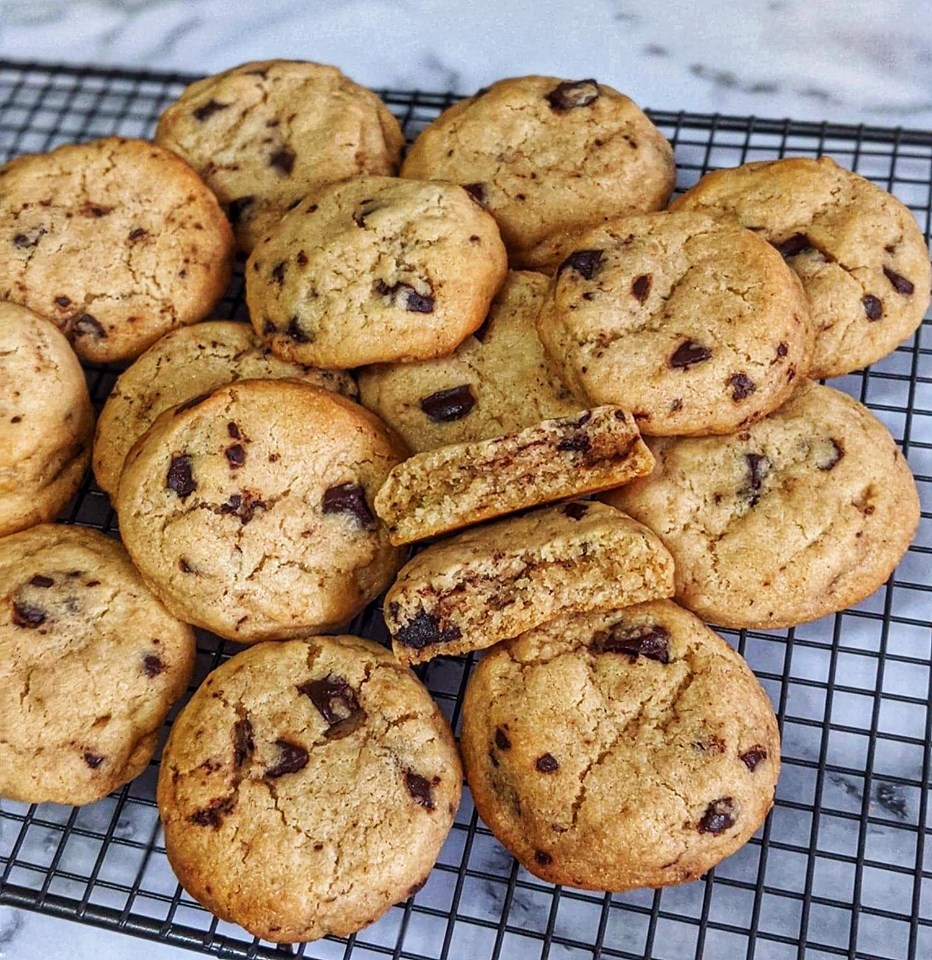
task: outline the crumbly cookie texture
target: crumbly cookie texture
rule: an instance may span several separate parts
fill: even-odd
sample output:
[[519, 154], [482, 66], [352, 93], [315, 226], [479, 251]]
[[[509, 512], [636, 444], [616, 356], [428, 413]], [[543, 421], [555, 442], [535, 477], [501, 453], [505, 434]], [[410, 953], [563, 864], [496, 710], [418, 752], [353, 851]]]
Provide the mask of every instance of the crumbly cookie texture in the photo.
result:
[[424, 884], [450, 828], [460, 799], [462, 768], [448, 723], [416, 676], [377, 644], [354, 637], [340, 636], [261, 644], [233, 657], [208, 677], [176, 720], [162, 759], [157, 796], [167, 855], [184, 888], [217, 916], [239, 924], [258, 937], [276, 942], [308, 941], [327, 935], [347, 936], [377, 919], [393, 904], [411, 896]]
[[451, 445], [420, 453], [393, 468], [375, 498], [375, 512], [387, 524], [392, 544], [409, 543], [533, 506], [615, 487], [652, 471], [653, 459], [630, 416], [618, 407], [602, 406], [567, 417], [543, 421], [520, 431], [492, 439]]
[[482, 649], [526, 631], [559, 615], [635, 604], [673, 595], [673, 561], [668, 551], [650, 530], [613, 508], [597, 502], [573, 501], [475, 528], [426, 548], [405, 565], [385, 599], [385, 618], [396, 657], [407, 663], [421, 662], [439, 655], [454, 655]]
[[355, 399], [357, 391], [353, 377], [347, 372], [322, 370], [281, 360], [259, 341], [250, 325], [231, 321], [214, 321], [174, 330], [158, 341], [119, 377], [99, 417], [94, 447], [93, 468], [98, 485], [111, 496], [115, 494], [126, 455], [134, 444], [165, 410], [237, 380], [294, 378], [335, 391]]
[[682, 883], [696, 878], [743, 845], [760, 826], [772, 804], [780, 764], [778, 727], [768, 698], [743, 659], [694, 616], [669, 601], [655, 601], [616, 611], [563, 617], [494, 648], [480, 662], [465, 693], [461, 745], [467, 777], [478, 812], [499, 839], [531, 873], [547, 881], [589, 889], [617, 891]]
[[587, 233], [558, 269], [538, 321], [540, 338], [570, 385], [592, 403], [615, 403], [631, 411], [645, 435], [699, 435], [731, 433], [781, 406], [808, 371], [813, 346], [808, 303], [798, 278], [769, 244], [749, 230], [696, 212], [664, 213], [619, 219]]
[[274, 60], [251, 62], [192, 83], [160, 117], [155, 141], [185, 158], [215, 192], [233, 224], [240, 249], [249, 252], [295, 203], [330, 183], [366, 174], [391, 175], [397, 173], [404, 138], [397, 120], [375, 94], [350, 80], [335, 67], [302, 61]]
[[147, 588], [119, 543], [87, 528], [47, 524], [0, 539], [0, 795], [28, 803], [53, 802], [72, 805], [92, 803], [140, 774], [151, 760], [164, 717], [184, 691], [192, 671], [195, 652], [193, 629], [173, 618]]
[[815, 378], [838, 376], [878, 360], [915, 331], [929, 305], [932, 276], [927, 245], [913, 214], [897, 198], [827, 158], [795, 158], [757, 162], [708, 174], [672, 205], [671, 209], [699, 211], [738, 222], [772, 243], [798, 275], [809, 299], [816, 340], [811, 375]]
[[502, 80], [449, 108], [422, 132], [409, 150], [402, 168], [402, 177], [443, 180], [463, 184], [498, 221], [513, 267], [552, 270], [575, 248], [578, 235], [604, 219], [658, 210], [666, 205], [676, 180], [673, 149], [634, 101], [608, 86], [591, 79], [570, 81], [552, 77], [529, 76]]
[[246, 266], [246, 297], [253, 325], [277, 355], [289, 360], [324, 367], [344, 369], [377, 362], [428, 359], [449, 353], [481, 325], [507, 271], [506, 255], [494, 220], [460, 187], [450, 184], [413, 182], [386, 177], [359, 177], [327, 188], [299, 203], [255, 248]]
[[233, 245], [231, 229], [213, 194], [187, 164], [172, 153], [146, 141], [113, 137], [91, 142], [61, 146], [50, 153], [17, 157], [0, 171], [0, 298], [24, 305], [59, 326], [81, 359], [100, 363], [133, 359], [170, 329], [205, 319], [223, 294], [231, 277]]
[[89, 461], [94, 418], [83, 370], [63, 335], [51, 324], [18, 305], [0, 302], [0, 537], [54, 518], [77, 491]]
[[141, 572], [169, 609], [187, 621], [242, 643], [332, 631], [355, 616], [388, 585], [402, 560], [370, 507], [389, 470], [404, 457], [404, 447], [369, 411], [330, 391], [292, 380], [242, 380], [166, 411], [129, 452], [115, 499], [124, 543]]
[[580, 403], [556, 373], [546, 355], [536, 332], [536, 319], [543, 305], [549, 281], [544, 275], [530, 272], [510, 272], [493, 302], [484, 324], [451, 355], [417, 363], [375, 365], [359, 371], [360, 401], [394, 428], [416, 453], [448, 444], [477, 441], [519, 430], [542, 420], [571, 415], [580, 409]]
[[785, 627], [809, 621], [842, 609], [867, 597], [889, 577], [915, 535], [920, 511], [917, 488], [906, 461], [884, 425], [861, 404], [839, 391], [808, 382], [778, 411], [736, 435], [717, 438], [660, 438], [649, 442], [657, 464], [652, 474], [605, 496], [605, 500], [646, 524], [659, 535], [674, 556], [677, 600], [709, 622], [734, 627]]

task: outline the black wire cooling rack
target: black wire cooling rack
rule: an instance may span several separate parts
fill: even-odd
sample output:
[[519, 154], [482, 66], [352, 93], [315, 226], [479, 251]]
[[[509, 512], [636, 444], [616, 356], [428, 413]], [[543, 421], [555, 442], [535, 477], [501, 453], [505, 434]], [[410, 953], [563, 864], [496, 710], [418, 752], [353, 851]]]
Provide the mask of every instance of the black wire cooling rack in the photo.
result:
[[[492, 960], [626, 958], [633, 960], [845, 958], [932, 958], [932, 860], [930, 796], [932, 708], [932, 324], [928, 319], [913, 339], [871, 369], [832, 382], [871, 406], [901, 443], [919, 483], [924, 508], [919, 536], [889, 583], [857, 608], [787, 632], [723, 631], [748, 660], [776, 705], [783, 733], [784, 765], [773, 812], [758, 837], [699, 881], [683, 887], [618, 896], [555, 888], [520, 869], [479, 821], [466, 791], [457, 821], [427, 884], [418, 894], [354, 937], [284, 948], [252, 940], [240, 928], [216, 920], [180, 890], [165, 858], [154, 800], [157, 759], [141, 777], [103, 801], [81, 809], [0, 801], [0, 902], [227, 957], [277, 957], [289, 953], [324, 960], [387, 957], [415, 960]], [[932, 208], [932, 133], [925, 132], [655, 111], [651, 116], [676, 147], [681, 190], [709, 169], [782, 156], [827, 154], [898, 195], [913, 210], [928, 238]], [[0, 142], [3, 158], [106, 135], [149, 136], [159, 114], [192, 76], [0, 62]], [[471, 660], [440, 657], [422, 675], [455, 726]], [[456, 98], [451, 95], [381, 90], [410, 136]], [[116, 522], [106, 497], [89, 478], [62, 519], [111, 532]], [[197, 681], [226, 655], [223, 643], [202, 636], [199, 646]], [[88, 368], [93, 398], [102, 404], [116, 376], [110, 369]], [[238, 277], [217, 315], [245, 317]], [[355, 624], [356, 631], [382, 640], [385, 627], [372, 609]]]

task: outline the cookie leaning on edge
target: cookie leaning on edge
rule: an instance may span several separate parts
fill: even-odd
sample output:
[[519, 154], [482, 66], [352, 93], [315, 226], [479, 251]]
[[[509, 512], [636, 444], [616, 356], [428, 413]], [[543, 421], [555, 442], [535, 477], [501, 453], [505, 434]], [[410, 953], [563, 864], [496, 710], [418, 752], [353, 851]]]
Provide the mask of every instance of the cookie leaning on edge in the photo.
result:
[[407, 663], [422, 662], [438, 655], [455, 655], [485, 648], [526, 631], [558, 615], [629, 605], [673, 595], [673, 560], [654, 533], [613, 508], [597, 502], [574, 501], [478, 527], [426, 548], [404, 566], [385, 598], [385, 618], [396, 657]]
[[169, 861], [187, 891], [219, 917], [238, 923], [258, 937], [276, 942], [308, 941], [330, 934], [346, 936], [375, 921], [393, 904], [411, 897], [425, 882], [451, 826], [460, 799], [462, 770], [449, 724], [418, 679], [379, 645], [355, 637], [341, 636], [263, 644], [239, 654], [210, 674], [175, 722], [161, 764], [157, 798]]
[[693, 880], [742, 846], [762, 823], [772, 804], [780, 765], [778, 727], [768, 697], [742, 658], [696, 617], [666, 600], [608, 612], [562, 617], [491, 650], [479, 663], [464, 696], [461, 744], [468, 782], [479, 814], [495, 835], [531, 873], [547, 881], [582, 888], [621, 892], [640, 887], [660, 887]]

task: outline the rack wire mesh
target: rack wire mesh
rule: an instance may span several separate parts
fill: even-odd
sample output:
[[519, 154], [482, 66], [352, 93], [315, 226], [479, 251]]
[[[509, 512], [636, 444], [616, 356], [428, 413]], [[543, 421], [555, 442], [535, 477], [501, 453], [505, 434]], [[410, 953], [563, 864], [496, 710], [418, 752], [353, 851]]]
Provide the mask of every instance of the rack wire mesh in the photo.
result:
[[[290, 953], [322, 960], [385, 957], [425, 960], [738, 958], [773, 960], [840, 957], [899, 960], [932, 957], [932, 861], [930, 791], [932, 726], [932, 322], [928, 318], [914, 337], [872, 368], [833, 381], [872, 408], [902, 445], [917, 479], [924, 509], [918, 537], [889, 583], [856, 608], [786, 632], [722, 631], [754, 668], [777, 708], [783, 736], [784, 766], [773, 812], [757, 838], [702, 879], [684, 887], [614, 896], [553, 887], [521, 870], [477, 818], [468, 791], [435, 870], [421, 892], [354, 937], [283, 948], [252, 939], [238, 927], [216, 920], [182, 891], [165, 860], [154, 797], [158, 757], [141, 777], [101, 802], [81, 809], [0, 801], [0, 902], [175, 944], [220, 957], [268, 958]], [[676, 147], [680, 191], [710, 169], [787, 155], [828, 155], [896, 194], [913, 210], [928, 238], [932, 213], [932, 132], [654, 111], [651, 116]], [[149, 137], [161, 111], [193, 76], [0, 61], [0, 159], [111, 134]], [[456, 727], [471, 658], [438, 658], [421, 674]], [[411, 136], [457, 98], [448, 94], [379, 90]], [[116, 519], [105, 496], [89, 477], [61, 519], [113, 533]], [[196, 682], [231, 651], [205, 634], [199, 640]], [[95, 403], [103, 403], [117, 374], [110, 368], [89, 366], [86, 373]], [[239, 275], [216, 316], [246, 318]], [[364, 635], [385, 639], [379, 613], [371, 608], [353, 626]]]

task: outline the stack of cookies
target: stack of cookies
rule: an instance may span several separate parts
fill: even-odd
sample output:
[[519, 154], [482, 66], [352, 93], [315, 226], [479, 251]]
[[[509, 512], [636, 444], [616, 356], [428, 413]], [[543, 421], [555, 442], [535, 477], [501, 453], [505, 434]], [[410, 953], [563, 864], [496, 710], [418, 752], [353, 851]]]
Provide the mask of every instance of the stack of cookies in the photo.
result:
[[[274, 60], [242, 66], [191, 85], [160, 119], [155, 144], [111, 139], [16, 160], [0, 172], [9, 245], [0, 255], [2, 364], [36, 389], [0, 397], [17, 468], [0, 490], [0, 534], [0, 558], [3, 724], [0, 793], [31, 801], [89, 802], [136, 775], [153, 754], [157, 728], [190, 676], [194, 625], [250, 647], [211, 673], [179, 716], [163, 752], [158, 794], [168, 856], [186, 890], [219, 916], [278, 943], [354, 932], [421, 887], [454, 820], [464, 771], [481, 817], [530, 872], [549, 881], [614, 892], [693, 880], [746, 842], [769, 812], [779, 771], [779, 733], [770, 701], [743, 659], [704, 624], [772, 628], [811, 620], [863, 599], [887, 578], [914, 536], [919, 512], [915, 482], [889, 433], [861, 404], [815, 381], [876, 361], [916, 328], [930, 299], [926, 244], [911, 214], [890, 195], [826, 159], [753, 164], [708, 176], [666, 210], [676, 175], [672, 148], [632, 100], [596, 81], [530, 77], [501, 81], [450, 108], [422, 132], [403, 161], [400, 127], [380, 100], [329, 66]], [[96, 481], [114, 500], [125, 548], [82, 530], [44, 525], [74, 493], [88, 462], [93, 418], [71, 344], [84, 360], [131, 360], [100, 415], [92, 454]], [[460, 745], [410, 665], [482, 651], [465, 695]], [[250, 323], [206, 321], [228, 282], [234, 247], [242, 251]], [[392, 651], [345, 633], [346, 625], [382, 593]], [[113, 705], [114, 656], [136, 711]], [[62, 666], [39, 682], [35, 664], [53, 652]]]

